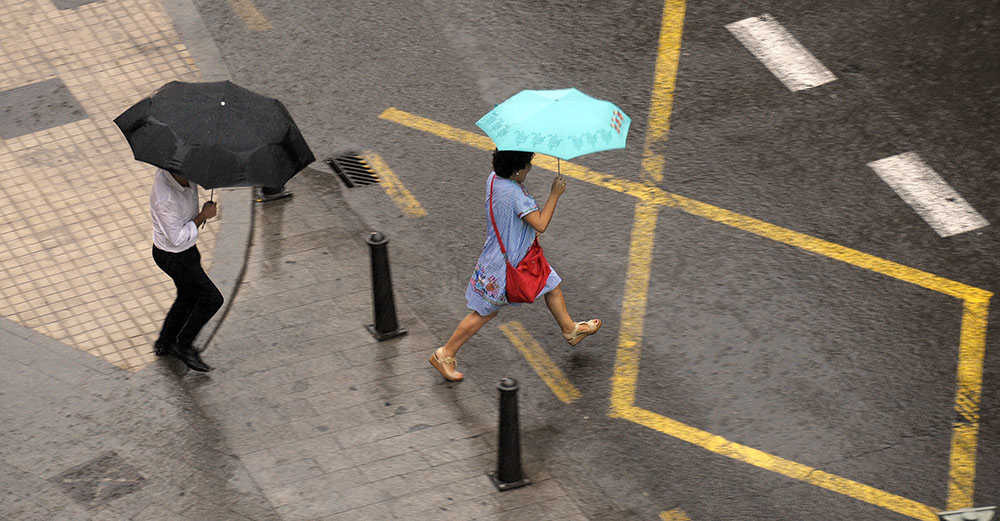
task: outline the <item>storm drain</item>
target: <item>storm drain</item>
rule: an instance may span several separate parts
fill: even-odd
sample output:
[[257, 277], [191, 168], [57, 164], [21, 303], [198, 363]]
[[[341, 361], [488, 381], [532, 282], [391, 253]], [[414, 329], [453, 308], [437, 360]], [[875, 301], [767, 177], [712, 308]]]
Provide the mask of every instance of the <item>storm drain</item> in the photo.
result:
[[378, 183], [379, 179], [377, 175], [371, 168], [363, 158], [356, 154], [344, 154], [331, 158], [325, 161], [338, 175], [348, 188], [353, 188], [357, 186], [364, 186]]

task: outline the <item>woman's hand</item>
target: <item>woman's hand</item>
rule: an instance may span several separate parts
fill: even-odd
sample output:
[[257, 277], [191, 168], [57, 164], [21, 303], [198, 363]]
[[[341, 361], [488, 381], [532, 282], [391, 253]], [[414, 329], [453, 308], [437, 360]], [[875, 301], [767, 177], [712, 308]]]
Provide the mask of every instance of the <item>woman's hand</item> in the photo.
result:
[[552, 183], [550, 191], [550, 195], [557, 196], [561, 196], [565, 192], [566, 186], [566, 182], [564, 177], [558, 174], [554, 179]]

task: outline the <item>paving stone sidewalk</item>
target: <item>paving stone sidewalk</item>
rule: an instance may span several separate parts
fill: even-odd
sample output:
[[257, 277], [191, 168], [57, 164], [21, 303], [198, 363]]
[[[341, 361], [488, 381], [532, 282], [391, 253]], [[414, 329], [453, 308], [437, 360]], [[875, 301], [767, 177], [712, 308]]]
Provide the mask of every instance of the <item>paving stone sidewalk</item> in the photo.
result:
[[496, 467], [498, 394], [470, 385], [445, 383], [425, 360], [432, 348], [440, 344], [406, 303], [397, 298], [400, 324], [410, 332], [404, 337], [377, 343], [364, 326], [372, 322], [371, 269], [365, 226], [344, 203], [339, 182], [331, 172], [307, 169], [288, 184], [295, 197], [258, 205], [246, 271], [232, 307], [204, 357], [220, 368], [207, 377], [192, 375], [190, 395], [217, 427], [284, 520], [432, 519], [437, 520], [585, 520], [558, 481], [525, 459], [525, 471], [535, 483], [523, 489], [499, 493], [485, 474]]
[[[289, 183], [294, 197], [257, 206], [246, 271], [227, 316], [203, 356], [216, 370], [206, 375], [190, 372], [173, 359], [160, 359], [141, 371], [129, 372], [19, 326], [8, 326], [4, 334], [22, 339], [17, 348], [0, 352], [3, 401], [0, 410], [0, 518], [11, 520], [317, 520], [586, 520], [561, 484], [528, 456], [524, 468], [534, 485], [500, 494], [485, 474], [496, 466], [497, 394], [469, 384], [446, 384], [425, 361], [430, 348], [439, 343], [406, 303], [397, 299], [400, 321], [410, 334], [379, 343], [364, 329], [372, 316], [370, 269], [365, 225], [347, 208], [334, 175], [308, 168]], [[534, 420], [522, 417], [522, 430]]]

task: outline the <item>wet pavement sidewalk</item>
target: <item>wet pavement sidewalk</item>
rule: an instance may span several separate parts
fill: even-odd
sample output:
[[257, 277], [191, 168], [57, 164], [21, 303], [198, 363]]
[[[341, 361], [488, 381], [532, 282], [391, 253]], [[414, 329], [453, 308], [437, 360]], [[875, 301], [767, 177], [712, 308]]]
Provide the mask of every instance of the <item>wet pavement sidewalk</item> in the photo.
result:
[[[438, 342], [406, 303], [396, 300], [401, 325], [410, 331], [406, 336], [378, 343], [364, 327], [372, 320], [371, 277], [365, 226], [347, 207], [334, 174], [308, 168], [289, 183], [294, 197], [257, 205], [246, 270], [229, 311], [203, 356], [216, 370], [208, 374], [191, 373], [174, 359], [161, 359], [134, 374], [22, 328], [10, 332], [29, 338], [3, 353], [2, 472], [0, 507], [5, 519], [254, 520], [575, 520], [586, 519], [561, 485], [526, 453], [524, 465], [532, 486], [500, 493], [486, 475], [496, 467], [497, 392], [482, 391], [480, 386], [445, 383], [425, 360]], [[533, 418], [522, 418], [522, 429], [530, 428]]]
[[[0, 3], [0, 111], [11, 116], [0, 122], [0, 182], [5, 204], [0, 214], [0, 511], [2, 520], [188, 521], [369, 520], [585, 520], [560, 484], [525, 450], [525, 472], [534, 485], [500, 494], [485, 474], [496, 466], [497, 391], [468, 384], [447, 385], [425, 361], [438, 343], [407, 303], [397, 299], [400, 321], [408, 336], [377, 343], [364, 327], [373, 320], [366, 227], [343, 201], [338, 179], [328, 171], [307, 169], [288, 183], [294, 197], [253, 206], [248, 189], [219, 190], [220, 219], [206, 225], [198, 244], [208, 271], [227, 299], [227, 305], [205, 329], [197, 344], [209, 346], [203, 357], [217, 369], [208, 375], [191, 373], [176, 360], [155, 358], [151, 346], [174, 293], [173, 284], [151, 261], [148, 198], [152, 167], [135, 161], [112, 120], [120, 112], [169, 80], [210, 81], [229, 77], [214, 45], [190, 0], [130, 0], [119, 2], [25, 0]], [[522, 431], [539, 420], [522, 417]]]

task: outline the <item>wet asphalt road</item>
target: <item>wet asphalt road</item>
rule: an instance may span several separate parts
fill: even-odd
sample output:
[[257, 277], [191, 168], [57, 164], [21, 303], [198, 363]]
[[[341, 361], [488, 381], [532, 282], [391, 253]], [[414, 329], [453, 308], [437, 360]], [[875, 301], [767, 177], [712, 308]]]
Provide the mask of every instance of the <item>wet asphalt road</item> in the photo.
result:
[[[1000, 289], [997, 266], [1000, 249], [997, 165], [1000, 5], [989, 2], [865, 2], [850, 0], [828, 6], [786, 1], [688, 2], [669, 139], [653, 149], [667, 160], [663, 189], [989, 291]], [[620, 177], [639, 181], [662, 4], [656, 1], [570, 2], [424, 0], [408, 2], [321, 1], [255, 1], [274, 29], [253, 33], [226, 3], [195, 1], [236, 82], [283, 100], [319, 158], [353, 149], [379, 153], [429, 214], [409, 220], [377, 186], [349, 191], [351, 205], [390, 237], [396, 289], [443, 341], [464, 313], [464, 286], [483, 241], [482, 182], [489, 169], [488, 154], [377, 118], [384, 109], [394, 107], [469, 131], [490, 107], [523, 88], [576, 88], [615, 102], [633, 118], [629, 149], [580, 157], [574, 162]], [[668, 208], [658, 214], [636, 405], [751, 447], [936, 507], [947, 505], [948, 464], [962, 305], [956, 299]], [[679, 508], [693, 520], [800, 519], [908, 519], [901, 515], [709, 452], [644, 427], [607, 416], [634, 203], [629, 197], [572, 180], [544, 240], [547, 255], [562, 276], [569, 309], [577, 319], [602, 316], [606, 330], [569, 352], [541, 304], [504, 312], [461, 351], [468, 385], [493, 386], [502, 375], [521, 379], [526, 457], [545, 458], [559, 477], [570, 481], [593, 519], [656, 519], [661, 511]], [[865, 164], [906, 150], [916, 152], [993, 225], [942, 239]], [[839, 79], [802, 92], [790, 92], [725, 29], [725, 24], [766, 12], [775, 17]], [[1000, 503], [1000, 411], [997, 311], [989, 312], [975, 496], [976, 505]], [[511, 319], [521, 321], [584, 396], [570, 406], [557, 401], [496, 326]], [[552, 175], [537, 169], [528, 180], [529, 190], [542, 202]]]

